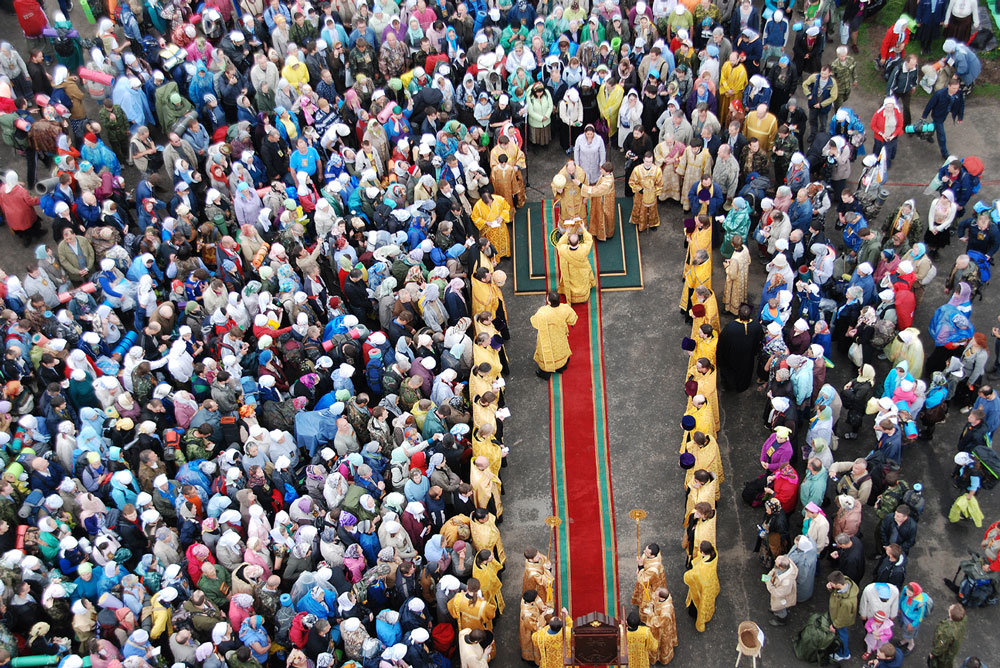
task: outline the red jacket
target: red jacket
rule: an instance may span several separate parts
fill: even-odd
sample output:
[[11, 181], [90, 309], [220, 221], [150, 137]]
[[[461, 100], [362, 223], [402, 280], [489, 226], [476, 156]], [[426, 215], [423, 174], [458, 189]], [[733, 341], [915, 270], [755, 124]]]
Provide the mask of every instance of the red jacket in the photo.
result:
[[33, 196], [19, 183], [9, 193], [4, 191], [4, 187], [0, 185], [0, 207], [7, 223], [11, 230], [20, 231], [28, 230], [34, 225], [38, 218], [34, 207], [39, 204], [39, 198]]
[[[894, 30], [894, 26], [890, 26], [887, 30], [882, 41], [880, 49], [880, 56], [883, 61], [890, 58], [890, 52], [897, 44], [897, 34]], [[910, 32], [909, 28], [905, 28], [904, 38], [902, 43], [903, 49], [898, 56], [905, 58], [905, 49], [910, 37]]]
[[912, 291], [907, 287], [905, 283], [895, 283], [893, 287], [895, 292], [894, 301], [897, 319], [897, 329], [901, 331], [912, 326], [915, 307], [915, 297]]
[[898, 108], [894, 107], [893, 110], [896, 121], [896, 125], [891, 136], [883, 137], [886, 125], [885, 109], [881, 108], [872, 116], [871, 127], [875, 135], [876, 140], [887, 142], [899, 137], [904, 132], [904, 121], [902, 113]]

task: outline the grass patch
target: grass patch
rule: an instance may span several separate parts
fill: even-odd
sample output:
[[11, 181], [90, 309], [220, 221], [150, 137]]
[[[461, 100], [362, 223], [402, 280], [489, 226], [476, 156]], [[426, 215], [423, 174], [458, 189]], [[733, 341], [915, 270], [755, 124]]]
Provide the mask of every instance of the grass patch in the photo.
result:
[[[885, 28], [894, 24], [903, 11], [905, 0], [887, 0], [885, 5], [874, 18], [874, 23]], [[921, 65], [925, 59], [937, 60], [944, 55], [942, 47], [945, 40], [943, 36], [939, 36], [932, 44], [930, 52], [925, 56], [921, 56]], [[976, 53], [981, 61], [1000, 61], [1000, 48], [990, 51]], [[993, 18], [992, 12], [986, 12], [991, 18], [991, 27], [996, 35], [1000, 36], [1000, 31]], [[878, 30], [875, 44], [877, 49], [885, 33], [884, 29]], [[992, 84], [977, 85], [977, 92], [981, 89], [985, 91], [989, 90], [993, 92]], [[919, 49], [913, 34], [910, 44], [914, 44]], [[871, 23], [866, 22], [861, 28], [872, 27]], [[859, 49], [862, 43], [859, 38]]]
[[[859, 80], [858, 90], [864, 93], [881, 97], [886, 94], [886, 82], [875, 63], [886, 28], [893, 24], [902, 11], [904, 0], [889, 0], [873, 21], [863, 23], [859, 31], [858, 45], [859, 53], [855, 55]], [[987, 63], [994, 62], [1000, 63], [1000, 48], [989, 52], [981, 52], [977, 54], [984, 63], [983, 71], [976, 84], [972, 98], [1000, 96], [1000, 82], [991, 82], [990, 70], [998, 67]], [[921, 65], [938, 60], [944, 55], [943, 49], [944, 37], [940, 36], [932, 43], [931, 48], [926, 55], [919, 55], [919, 44], [913, 36], [908, 46], [908, 52], [918, 53]], [[929, 97], [919, 85], [913, 95], [914, 99], [925, 99]], [[994, 26], [994, 32], [1000, 36], [1000, 31]]]

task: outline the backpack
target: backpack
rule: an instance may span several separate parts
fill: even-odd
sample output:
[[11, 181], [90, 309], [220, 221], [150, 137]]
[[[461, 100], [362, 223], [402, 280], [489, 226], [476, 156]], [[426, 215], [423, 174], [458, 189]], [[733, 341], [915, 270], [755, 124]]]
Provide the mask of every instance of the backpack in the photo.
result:
[[796, 657], [801, 660], [821, 665], [826, 664], [829, 654], [838, 646], [837, 635], [830, 630], [831, 621], [829, 615], [824, 613], [814, 613], [809, 616], [805, 625], [798, 633], [793, 641], [793, 647]]
[[981, 445], [974, 448], [972, 453], [976, 460], [980, 462], [982, 473], [980, 477], [981, 486], [987, 489], [993, 489], [1000, 478], [1000, 457], [993, 448], [985, 445]]
[[177, 452], [181, 446], [181, 433], [176, 429], [169, 429], [164, 432], [163, 445], [163, 457], [165, 461], [176, 461]]
[[26, 132], [17, 128], [16, 124], [20, 117], [17, 113], [9, 113], [0, 116], [0, 138], [2, 138], [3, 143], [17, 150], [23, 150], [28, 147], [27, 136]]
[[66, 58], [74, 56], [76, 52], [76, 47], [73, 38], [68, 36], [68, 31], [64, 28], [57, 28], [57, 34], [53, 41], [53, 46], [57, 55]]
[[902, 488], [898, 491], [888, 487], [876, 502], [876, 513], [879, 518], [883, 518], [888, 515], [893, 513], [900, 503], [905, 503], [904, 499], [906, 494], [911, 491], [909, 485], [904, 481], [900, 480], [898, 484]]
[[310, 365], [306, 361], [301, 342], [296, 338], [288, 333], [280, 338], [280, 351], [282, 360], [289, 377], [299, 377], [311, 371]]
[[885, 319], [879, 319], [874, 326], [874, 332], [871, 339], [871, 345], [876, 348], [882, 349], [891, 342], [895, 337], [896, 333], [896, 324]]
[[923, 496], [922, 491], [911, 488], [903, 494], [902, 503], [908, 506], [911, 510], [911, 517], [918, 522], [925, 506], [925, 500]]
[[308, 630], [304, 624], [303, 621], [308, 613], [303, 611], [298, 613], [293, 619], [291, 627], [288, 634], [291, 642], [296, 648], [303, 649], [306, 644], [308, 636]]
[[53, 219], [56, 215], [55, 206], [56, 208], [57, 201], [51, 191], [42, 196], [40, 199], [39, 205], [45, 215]]

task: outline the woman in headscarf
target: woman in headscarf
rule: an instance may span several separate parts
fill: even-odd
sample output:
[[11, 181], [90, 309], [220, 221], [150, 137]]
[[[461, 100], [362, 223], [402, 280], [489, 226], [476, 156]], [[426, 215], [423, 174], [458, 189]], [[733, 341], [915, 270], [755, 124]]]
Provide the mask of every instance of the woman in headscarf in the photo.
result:
[[841, 394], [844, 408], [846, 412], [846, 429], [842, 433], [843, 438], [848, 439], [856, 438], [865, 415], [868, 401], [872, 396], [875, 376], [874, 368], [869, 364], [864, 364], [861, 368], [857, 377], [845, 385]]
[[444, 304], [448, 314], [448, 324], [452, 326], [456, 324], [460, 319], [470, 315], [465, 294], [465, 281], [461, 278], [457, 277], [450, 280], [444, 292]]
[[852, 349], [855, 344], [861, 347], [860, 361], [853, 359], [858, 367], [864, 364], [874, 364], [880, 351], [872, 345], [872, 339], [875, 333], [875, 328], [878, 318], [874, 308], [870, 306], [864, 306], [860, 311], [857, 322], [853, 327], [848, 329], [847, 334], [848, 338], [852, 339]]
[[31, 240], [44, 232], [38, 227], [38, 216], [34, 208], [39, 204], [39, 198], [32, 196], [20, 183], [16, 172], [10, 170], [5, 173], [3, 185], [0, 189], [0, 208], [3, 212], [4, 218], [10, 228], [21, 240], [25, 247], [30, 246]]
[[620, 150], [624, 150], [624, 146], [627, 139], [631, 136], [634, 129], [642, 126], [642, 114], [644, 105], [640, 100], [638, 92], [633, 88], [628, 93], [618, 112], [618, 133], [617, 142]]
[[847, 333], [853, 328], [861, 311], [862, 304], [863, 290], [860, 286], [852, 286], [847, 289], [845, 303], [837, 311], [833, 321], [833, 330], [830, 338], [837, 343], [838, 350], [842, 354], [847, 354], [848, 349], [853, 341], [853, 335]]
[[961, 408], [961, 413], [968, 413], [977, 397], [977, 390], [983, 379], [989, 354], [987, 338], [985, 333], [976, 331], [960, 355], [962, 376], [957, 385], [953, 404]]
[[946, 366], [948, 359], [956, 354], [958, 350], [963, 349], [972, 337], [973, 329], [970, 320], [972, 310], [971, 301], [971, 287], [963, 281], [947, 303], [939, 307], [932, 316], [928, 329], [935, 346], [925, 365], [925, 370], [929, 373], [940, 371]]
[[834, 423], [833, 412], [829, 406], [823, 406], [818, 408], [813, 416], [809, 421], [808, 431], [806, 435], [805, 444], [802, 448], [802, 460], [807, 462], [812, 454], [811, 444], [815, 438], [821, 438], [827, 443], [833, 443], [835, 437], [833, 433]]
[[721, 253], [724, 258], [729, 258], [733, 255], [732, 237], [739, 236], [743, 239], [747, 238], [751, 226], [750, 207], [743, 197], [735, 197], [732, 202], [732, 208], [728, 213], [723, 223], [724, 239], [721, 248]]
[[924, 235], [924, 241], [928, 248], [928, 253], [932, 258], [937, 259], [939, 251], [950, 243], [951, 228], [959, 208], [955, 201], [954, 193], [950, 190], [946, 190], [931, 202], [927, 223], [927, 229]]
[[438, 285], [434, 283], [429, 283], [425, 286], [418, 304], [421, 312], [421, 316], [426, 324], [435, 333], [443, 332], [449, 323], [449, 314], [444, 305], [439, 299], [440, 289]]

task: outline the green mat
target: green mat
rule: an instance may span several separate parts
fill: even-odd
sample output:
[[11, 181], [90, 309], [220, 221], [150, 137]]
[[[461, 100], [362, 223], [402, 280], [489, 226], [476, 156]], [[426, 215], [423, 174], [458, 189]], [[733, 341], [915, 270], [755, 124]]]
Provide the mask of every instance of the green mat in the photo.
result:
[[[515, 214], [513, 229], [514, 294], [543, 294], [546, 290], [546, 253], [554, 253], [555, 249], [548, 240], [552, 227], [552, 221], [542, 212], [551, 212], [551, 201], [529, 203]], [[616, 202], [617, 212], [617, 228], [613, 238], [595, 243], [599, 270], [599, 287], [606, 291], [643, 289], [641, 254], [637, 229], [628, 221], [632, 211], [632, 199], [618, 198]]]

